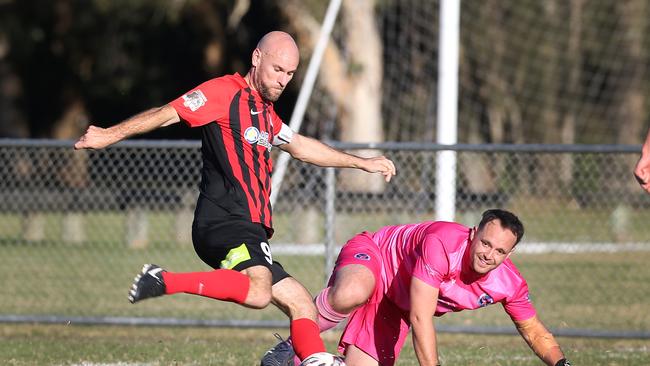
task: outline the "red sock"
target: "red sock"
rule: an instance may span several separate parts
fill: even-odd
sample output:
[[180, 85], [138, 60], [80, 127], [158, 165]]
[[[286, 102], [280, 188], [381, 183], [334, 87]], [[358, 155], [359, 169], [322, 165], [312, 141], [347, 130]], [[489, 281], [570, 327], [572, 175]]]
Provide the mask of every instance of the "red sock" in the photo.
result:
[[166, 289], [166, 294], [172, 294], [182, 292], [190, 294], [194, 294], [216, 299], [234, 302], [242, 305], [246, 299], [250, 284], [249, 278], [245, 275], [237, 271], [225, 269], [220, 269], [208, 272], [199, 272], [181, 273], [163, 272], [162, 274]]
[[290, 330], [293, 347], [296, 354], [302, 361], [307, 357], [315, 353], [322, 352], [326, 352], [324, 344], [321, 338], [318, 325], [310, 319], [306, 318], [302, 318], [291, 321]]

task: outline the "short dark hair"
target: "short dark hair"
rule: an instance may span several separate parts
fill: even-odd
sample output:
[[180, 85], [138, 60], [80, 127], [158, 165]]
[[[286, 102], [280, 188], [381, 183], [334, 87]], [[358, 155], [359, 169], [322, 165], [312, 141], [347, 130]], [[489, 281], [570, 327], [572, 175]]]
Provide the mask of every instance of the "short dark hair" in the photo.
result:
[[508, 211], [499, 209], [490, 209], [483, 212], [481, 220], [478, 227], [479, 232], [486, 224], [494, 220], [499, 220], [502, 228], [510, 230], [516, 236], [516, 240], [515, 245], [521, 240], [524, 234], [524, 228], [523, 224], [516, 215]]

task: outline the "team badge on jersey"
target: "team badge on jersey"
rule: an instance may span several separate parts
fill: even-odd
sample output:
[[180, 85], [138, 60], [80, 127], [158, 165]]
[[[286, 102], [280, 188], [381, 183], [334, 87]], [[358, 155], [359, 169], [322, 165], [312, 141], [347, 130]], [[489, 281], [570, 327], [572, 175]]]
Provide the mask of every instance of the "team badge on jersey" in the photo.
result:
[[244, 136], [245, 140], [251, 144], [257, 144], [271, 150], [272, 146], [269, 140], [268, 132], [261, 132], [255, 127], [252, 126], [247, 128], [244, 132]]
[[478, 299], [478, 303], [479, 307], [484, 307], [494, 303], [494, 302], [493, 298], [489, 295], [485, 293], [483, 293]]
[[250, 126], [246, 129], [244, 133], [244, 137], [248, 143], [252, 144], [257, 143], [258, 140], [260, 135], [260, 131], [255, 127]]
[[370, 260], [370, 256], [368, 254], [364, 253], [358, 253], [354, 255], [354, 258], [361, 260], [368, 261]]
[[184, 101], [183, 105], [188, 108], [193, 112], [197, 110], [201, 107], [204, 106], [207, 101], [207, 99], [201, 90], [198, 89], [194, 91], [184, 95], [182, 97]]

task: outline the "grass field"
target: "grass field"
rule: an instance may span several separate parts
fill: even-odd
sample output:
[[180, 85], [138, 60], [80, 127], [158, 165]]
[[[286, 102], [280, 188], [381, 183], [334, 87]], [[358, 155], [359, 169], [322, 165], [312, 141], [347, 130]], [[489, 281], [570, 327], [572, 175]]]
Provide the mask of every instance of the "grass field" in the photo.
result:
[[[0, 364], [12, 366], [43, 365], [113, 366], [150, 365], [177, 365], [259, 366], [259, 360], [264, 351], [277, 342], [271, 334], [276, 331], [285, 336], [288, 330], [256, 329], [179, 328], [155, 327], [90, 326], [58, 325], [6, 325], [0, 325]], [[462, 335], [441, 333], [438, 342], [443, 365], [495, 366], [500, 365], [542, 365], [519, 336]], [[650, 347], [647, 341], [637, 340], [584, 339], [576, 338], [559, 338], [560, 343], [574, 365], [646, 366], [650, 364]], [[397, 365], [418, 365], [409, 340], [405, 346]], [[329, 351], [334, 352], [339, 333], [328, 333], [325, 337]]]
[[[284, 319], [283, 315], [275, 309], [253, 312], [235, 305], [184, 295], [152, 300], [144, 305], [131, 306], [125, 298], [133, 277], [145, 262], [153, 262], [177, 271], [208, 270], [193, 253], [193, 248], [153, 243], [147, 250], [134, 250], [115, 245], [110, 246], [100, 243], [76, 246], [56, 244], [0, 245], [0, 278], [4, 279], [0, 291], [0, 314], [51, 314], [63, 316], [138, 316], [213, 319]], [[650, 253], [619, 253], [546, 254], [542, 255], [515, 254], [513, 258], [528, 281], [532, 297], [544, 321], [553, 328], [579, 328], [613, 330], [650, 330], [650, 265]], [[278, 256], [278, 260], [313, 292], [321, 289], [325, 280], [322, 257], [294, 256]], [[441, 321], [466, 325], [511, 325], [509, 320], [498, 305], [477, 311], [446, 315]]]
[[[208, 269], [196, 256], [191, 246], [172, 242], [174, 221], [171, 214], [151, 214], [150, 244], [144, 249], [129, 248], [119, 239], [124, 237], [124, 216], [115, 214], [89, 215], [87, 222], [87, 241], [81, 245], [60, 242], [61, 216], [51, 215], [46, 218], [46, 241], [27, 243], [21, 239], [21, 219], [14, 215], [0, 216], [0, 306], [0, 314], [37, 315], [57, 315], [61, 317], [93, 316], [166, 317], [199, 319], [286, 320], [278, 310], [251, 311], [234, 305], [186, 295], [151, 300], [134, 306], [128, 303], [126, 295], [132, 279], [143, 263], [153, 262], [175, 271], [191, 271]], [[0, 324], [0, 365], [123, 365], [257, 365], [261, 354], [275, 342], [270, 329], [234, 329], [56, 325]], [[546, 324], [554, 329], [578, 329], [649, 331], [650, 324], [650, 252], [514, 254], [512, 258], [528, 281], [533, 301]], [[444, 365], [541, 365], [518, 336], [455, 335], [442, 333], [439, 340]], [[629, 340], [562, 338], [560, 342], [575, 365], [650, 365], [650, 344], [647, 340]], [[289, 271], [313, 292], [321, 289], [325, 279], [323, 257], [276, 255]], [[491, 326], [512, 326], [499, 305], [477, 311], [446, 315], [435, 322], [444, 325]], [[610, 229], [585, 215], [569, 238], [579, 242], [590, 242], [592, 234], [601, 232], [603, 240], [615, 240]], [[529, 234], [535, 237], [565, 238], [552, 228], [561, 226], [560, 211], [556, 217], [547, 217], [531, 227]], [[647, 216], [634, 216], [632, 234], [636, 240], [645, 236]], [[398, 365], [415, 365], [416, 361], [409, 342]], [[292, 242], [301, 235], [279, 234], [275, 242]], [[294, 219], [279, 215], [278, 225], [290, 225]], [[356, 220], [348, 222], [343, 232], [361, 224]], [[328, 337], [330, 350], [334, 349], [336, 336]], [[405, 221], [405, 218], [391, 218], [391, 221]], [[287, 335], [287, 329], [279, 329], [282, 335]]]

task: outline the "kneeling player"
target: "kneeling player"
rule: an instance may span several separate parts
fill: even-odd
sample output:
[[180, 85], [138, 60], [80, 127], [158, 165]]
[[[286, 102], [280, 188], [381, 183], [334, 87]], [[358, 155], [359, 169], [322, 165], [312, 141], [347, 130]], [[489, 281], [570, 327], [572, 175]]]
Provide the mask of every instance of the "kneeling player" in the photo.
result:
[[[538, 318], [535, 309], [529, 299], [527, 283], [509, 258], [524, 232], [523, 224], [514, 214], [503, 210], [487, 210], [477, 228], [470, 228], [452, 222], [430, 222], [385, 227], [374, 233], [364, 232], [350, 239], [341, 250], [327, 287], [314, 299], [320, 315], [318, 319], [321, 332], [332, 328], [345, 319], [350, 318], [339, 343], [339, 351], [344, 353], [347, 366], [393, 365], [398, 357], [409, 330], [413, 329], [413, 345], [420, 365], [439, 365], [435, 328], [431, 317], [464, 310], [473, 310], [496, 303], [501, 303], [522, 336], [535, 353], [545, 364], [557, 366], [570, 365], [555, 339]], [[263, 357], [262, 366], [292, 364], [293, 354], [285, 341], [275, 347]]]

